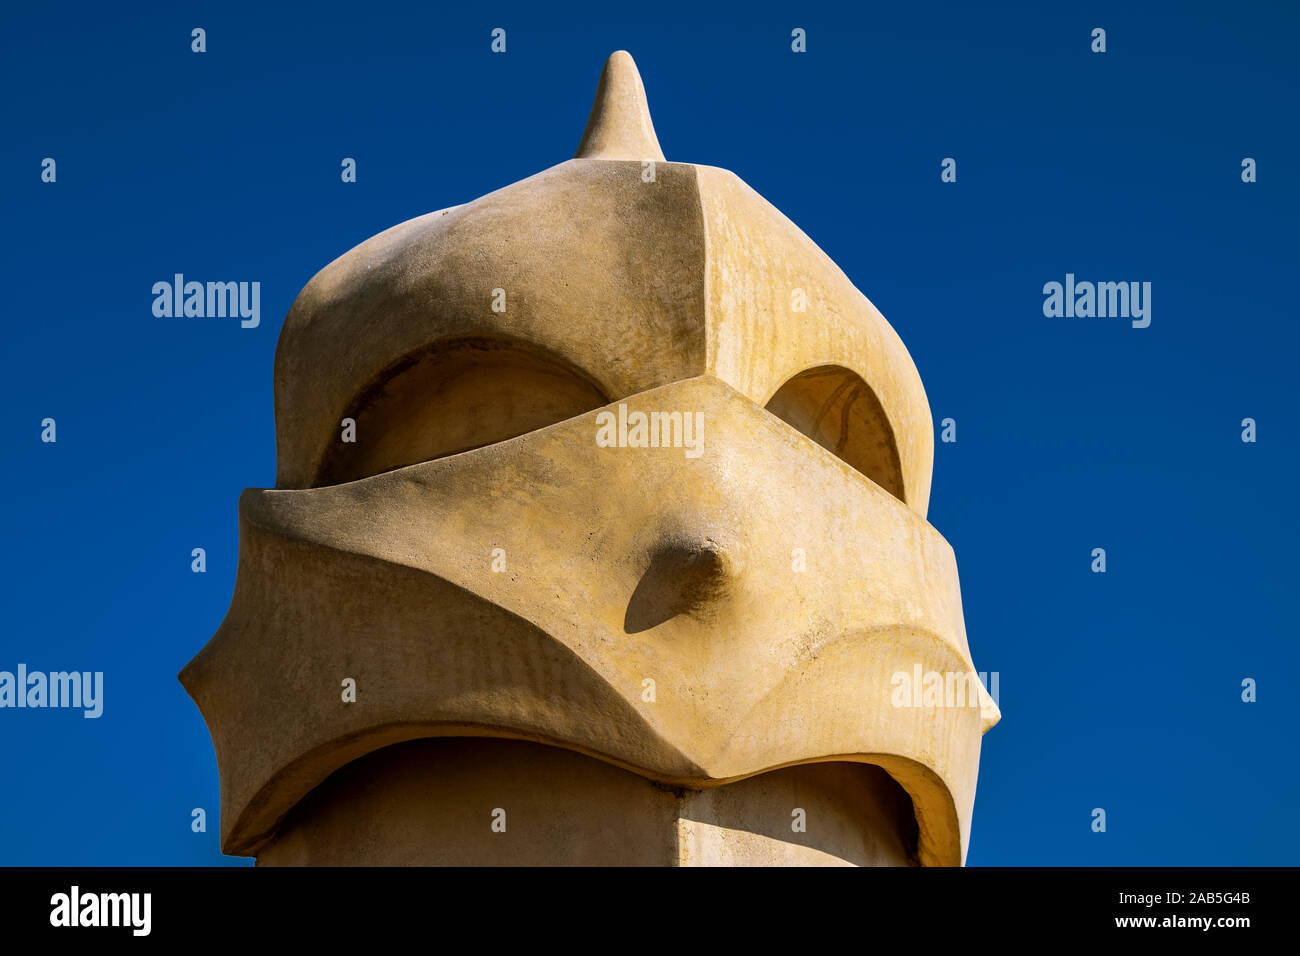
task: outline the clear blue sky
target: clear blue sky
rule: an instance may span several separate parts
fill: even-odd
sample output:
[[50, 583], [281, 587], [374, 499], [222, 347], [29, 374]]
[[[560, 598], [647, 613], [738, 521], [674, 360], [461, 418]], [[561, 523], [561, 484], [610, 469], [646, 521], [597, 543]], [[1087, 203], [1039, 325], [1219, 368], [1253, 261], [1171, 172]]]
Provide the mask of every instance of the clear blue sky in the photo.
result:
[[[0, 407], [5, 502], [0, 668], [104, 670], [104, 716], [91, 721], [72, 711], [0, 710], [0, 864], [223, 864], [217, 834], [217, 770], [206, 727], [175, 675], [220, 624], [233, 589], [238, 491], [275, 481], [271, 362], [282, 318], [301, 286], [330, 259], [395, 222], [478, 197], [573, 155], [605, 55], [624, 47], [636, 57], [667, 158], [731, 168], [808, 233], [888, 317], [916, 359], [935, 417], [958, 421], [958, 443], [937, 445], [931, 520], [958, 554], [968, 634], [978, 668], [999, 671], [1003, 722], [984, 738], [970, 864], [1296, 864], [1297, 855], [1295, 555], [1298, 175], [1296, 13], [1292, 4], [811, 4], [469, 4], [319, 3], [281, 12], [266, 4], [6, 4], [1, 31], [0, 215], [5, 227], [4, 369]], [[262, 324], [154, 318], [150, 288], [175, 274], [262, 282]], [[1069, 273], [1081, 279], [1152, 282], [1152, 325], [1135, 330], [1125, 320], [1045, 318], [1042, 286]], [[359, 182], [340, 183], [342, 157], [358, 159]], [[508, 30], [507, 54], [489, 53], [490, 30]], [[207, 548], [208, 573], [190, 573], [190, 550]], [[208, 809], [208, 833], [190, 832], [191, 808]], [[791, 28], [807, 29], [808, 53], [790, 52]], [[39, 442], [42, 418], [57, 419], [57, 444]], [[194, 26], [207, 29], [207, 54], [189, 52]], [[958, 160], [958, 182], [940, 183], [942, 158]], [[1241, 182], [1242, 157], [1258, 160], [1258, 183]], [[1242, 678], [1258, 680], [1258, 703], [1241, 703]], [[1242, 418], [1258, 420], [1258, 443], [1240, 441]], [[1092, 28], [1107, 29], [1107, 53], [1090, 53]], [[42, 158], [57, 159], [57, 183], [40, 182]], [[1090, 832], [1092, 808], [1107, 809], [1107, 833]], [[1095, 547], [1107, 549], [1107, 574], [1089, 571]]]

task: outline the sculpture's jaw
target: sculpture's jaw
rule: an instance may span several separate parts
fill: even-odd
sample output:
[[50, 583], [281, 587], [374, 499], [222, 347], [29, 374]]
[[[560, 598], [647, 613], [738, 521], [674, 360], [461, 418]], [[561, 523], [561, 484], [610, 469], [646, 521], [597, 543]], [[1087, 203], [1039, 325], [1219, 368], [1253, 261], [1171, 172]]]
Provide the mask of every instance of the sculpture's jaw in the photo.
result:
[[[704, 376], [635, 395], [621, 403], [492, 446], [338, 486], [296, 491], [248, 491], [241, 501], [241, 556], [234, 600], [221, 629], [181, 675], [212, 731], [222, 775], [222, 836], [227, 853], [254, 853], [290, 809], [333, 771], [386, 745], [422, 737], [479, 735], [531, 740], [583, 753], [666, 784], [705, 789], [784, 766], [831, 760], [877, 763], [906, 789], [916, 809], [921, 862], [953, 865], [964, 859], [982, 733], [997, 713], [976, 680], [966, 707], [900, 704], [898, 674], [971, 674], [952, 550], [922, 518], [841, 461], [715, 378]], [[700, 426], [675, 447], [636, 447], [626, 427], [639, 412], [675, 413]], [[355, 681], [356, 702], [341, 700], [344, 679]]]
[[418, 740], [382, 749], [341, 768], [294, 807], [258, 854], [258, 865], [355, 865], [602, 866], [823, 865], [916, 866], [916, 826], [910, 798], [882, 769], [861, 763], [817, 763], [776, 770], [730, 784], [699, 790], [668, 787], [573, 751], [514, 740], [437, 738]]

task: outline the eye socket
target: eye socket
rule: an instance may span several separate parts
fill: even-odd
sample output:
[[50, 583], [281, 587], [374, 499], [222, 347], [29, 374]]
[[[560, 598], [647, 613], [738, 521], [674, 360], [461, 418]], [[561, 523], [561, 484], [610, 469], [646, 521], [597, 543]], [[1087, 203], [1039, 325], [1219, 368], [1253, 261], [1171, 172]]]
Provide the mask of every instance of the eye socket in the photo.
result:
[[342, 483], [489, 445], [580, 415], [608, 404], [609, 400], [585, 374], [566, 362], [515, 341], [477, 338], [440, 343], [433, 348], [407, 356], [381, 373], [352, 403], [344, 417], [355, 419], [356, 442], [331, 441], [319, 465], [314, 486]]
[[804, 370], [786, 381], [767, 403], [766, 409], [831, 452], [901, 501], [905, 501], [901, 463], [892, 427], [874, 391], [857, 373], [839, 366], [826, 365]]
[[[355, 420], [356, 442], [331, 441], [320, 463], [313, 486], [338, 484], [497, 443], [608, 405], [611, 400], [580, 368], [515, 340], [474, 338], [446, 342], [407, 356], [385, 369], [354, 399], [344, 417]], [[855, 371], [828, 364], [808, 369], [788, 379], [766, 404], [766, 409], [841, 459], [901, 501], [905, 501], [901, 464], [891, 425], [874, 391]]]

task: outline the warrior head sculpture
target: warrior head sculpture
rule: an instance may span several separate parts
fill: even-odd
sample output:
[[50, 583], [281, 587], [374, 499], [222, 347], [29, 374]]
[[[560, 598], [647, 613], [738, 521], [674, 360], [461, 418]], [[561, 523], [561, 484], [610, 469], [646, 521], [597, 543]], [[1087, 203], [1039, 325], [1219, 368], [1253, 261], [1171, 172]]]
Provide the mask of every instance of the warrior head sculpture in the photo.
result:
[[[321, 270], [299, 294], [282, 328], [275, 360], [276, 488], [242, 493], [237, 580], [230, 609], [216, 634], [180, 675], [210, 728], [220, 769], [223, 850], [286, 864], [962, 864], [968, 840], [982, 735], [998, 713], [973, 671], [952, 548], [926, 521], [934, 438], [926, 393], [905, 346], [875, 307], [807, 236], [731, 171], [665, 160], [631, 56], [610, 56], [576, 157], [475, 201], [418, 217], [370, 238]], [[899, 696], [914, 673], [958, 675], [967, 706]]]

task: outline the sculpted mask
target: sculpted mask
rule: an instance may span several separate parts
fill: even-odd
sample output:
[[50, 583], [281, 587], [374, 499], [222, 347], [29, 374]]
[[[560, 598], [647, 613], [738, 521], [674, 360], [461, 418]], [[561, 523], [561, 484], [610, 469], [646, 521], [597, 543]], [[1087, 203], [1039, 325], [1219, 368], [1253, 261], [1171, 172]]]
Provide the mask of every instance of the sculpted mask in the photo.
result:
[[[275, 363], [277, 486], [240, 497], [240, 557], [232, 606], [217, 633], [180, 675], [210, 728], [220, 768], [222, 849], [285, 864], [962, 864], [968, 839], [982, 733], [998, 718], [969, 658], [953, 551], [926, 520], [934, 445], [930, 411], [915, 365], [887, 321], [808, 237], [730, 171], [664, 160], [632, 58], [620, 51], [607, 62], [577, 157], [475, 201], [410, 220], [364, 242], [321, 270], [299, 294], [282, 328]], [[920, 701], [920, 674], [956, 675], [965, 705]]]

